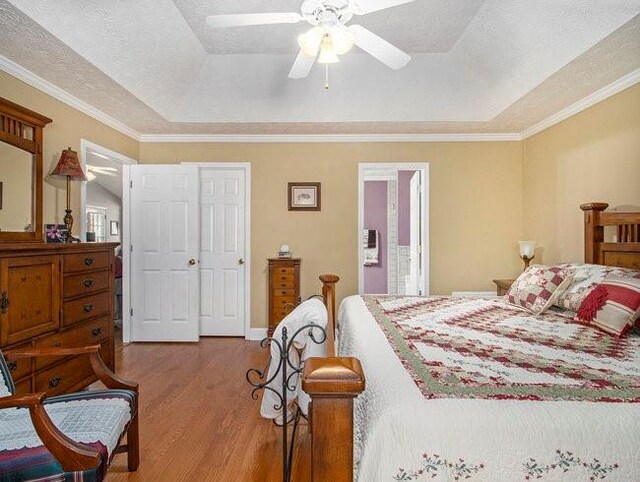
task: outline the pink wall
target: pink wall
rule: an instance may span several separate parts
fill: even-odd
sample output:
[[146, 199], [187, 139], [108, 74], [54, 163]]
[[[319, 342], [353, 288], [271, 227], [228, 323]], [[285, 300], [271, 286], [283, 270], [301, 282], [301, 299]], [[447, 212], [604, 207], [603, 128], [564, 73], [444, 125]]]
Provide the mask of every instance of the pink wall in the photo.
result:
[[410, 246], [410, 181], [416, 171], [412, 170], [399, 170], [398, 175], [398, 246]]
[[364, 229], [374, 229], [378, 231], [379, 249], [379, 265], [364, 266], [364, 292], [368, 294], [383, 294], [387, 293], [387, 181], [365, 181], [364, 186]]

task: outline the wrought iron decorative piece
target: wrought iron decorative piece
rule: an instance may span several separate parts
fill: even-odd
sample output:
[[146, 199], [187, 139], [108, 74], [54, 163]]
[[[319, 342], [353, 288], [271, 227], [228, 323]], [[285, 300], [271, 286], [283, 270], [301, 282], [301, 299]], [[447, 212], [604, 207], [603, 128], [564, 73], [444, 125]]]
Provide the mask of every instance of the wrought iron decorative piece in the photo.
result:
[[[251, 395], [254, 400], [258, 400], [258, 392], [263, 389], [268, 390], [276, 395], [278, 401], [273, 408], [282, 412], [282, 446], [283, 482], [290, 482], [295, 438], [300, 418], [306, 418], [298, 406], [290, 416], [288, 409], [288, 390], [295, 391], [295, 383], [292, 386], [292, 382], [297, 382], [297, 376], [302, 372], [304, 367], [303, 363], [296, 367], [291, 361], [290, 356], [291, 350], [295, 350], [294, 342], [298, 335], [308, 329], [311, 342], [318, 344], [324, 343], [326, 339], [326, 330], [318, 325], [312, 323], [299, 328], [289, 339], [287, 328], [283, 326], [280, 341], [274, 337], [266, 337], [260, 342], [263, 348], [270, 347], [273, 343], [278, 349], [278, 358], [274, 360], [270, 357], [265, 367], [261, 370], [254, 368], [249, 369], [246, 373], [246, 380], [253, 388]], [[279, 391], [271, 385], [280, 373], [282, 376], [282, 382]], [[270, 364], [275, 361], [279, 364], [277, 368], [269, 378], [268, 374]], [[290, 424], [293, 428], [289, 445], [287, 429]], [[319, 332], [314, 335], [315, 329]], [[277, 425], [275, 418], [273, 422]]]

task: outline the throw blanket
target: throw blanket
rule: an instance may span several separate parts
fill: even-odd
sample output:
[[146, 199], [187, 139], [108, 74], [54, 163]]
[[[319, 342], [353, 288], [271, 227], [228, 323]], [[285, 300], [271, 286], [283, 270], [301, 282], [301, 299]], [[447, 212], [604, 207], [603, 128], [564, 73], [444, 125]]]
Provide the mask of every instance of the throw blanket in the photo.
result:
[[620, 402], [640, 402], [640, 336], [614, 338], [598, 330], [571, 322], [567, 317], [554, 313], [549, 313], [535, 317], [518, 309], [513, 309], [496, 300], [443, 298], [413, 298], [370, 296], [364, 301], [398, 356], [426, 398], [472, 398], [538, 400], [574, 400]]
[[[287, 327], [288, 337], [287, 343], [290, 343], [291, 339], [299, 329], [312, 323], [323, 329], [327, 326], [327, 311], [323, 302], [314, 298], [305, 301], [298, 306], [278, 324], [272, 337], [281, 344], [283, 327]], [[268, 386], [273, 390], [265, 389], [261, 406], [261, 414], [264, 418], [275, 419], [277, 423], [282, 424], [282, 412], [280, 408], [280, 398], [272, 390], [282, 395], [282, 371], [280, 367], [280, 352], [278, 344], [271, 343], [270, 350], [271, 360], [268, 371], [267, 380], [275, 377]], [[325, 343], [317, 344], [311, 339], [311, 335], [318, 341], [325, 338], [319, 328], [307, 328], [297, 335], [289, 352], [289, 359], [292, 366], [299, 367], [308, 357], [326, 357], [326, 348]], [[287, 412], [287, 420], [294, 413], [297, 404], [305, 415], [308, 413], [309, 396], [301, 389], [301, 378], [298, 374], [290, 378], [287, 394], [288, 403]], [[289, 365], [287, 369], [288, 374], [293, 373]]]

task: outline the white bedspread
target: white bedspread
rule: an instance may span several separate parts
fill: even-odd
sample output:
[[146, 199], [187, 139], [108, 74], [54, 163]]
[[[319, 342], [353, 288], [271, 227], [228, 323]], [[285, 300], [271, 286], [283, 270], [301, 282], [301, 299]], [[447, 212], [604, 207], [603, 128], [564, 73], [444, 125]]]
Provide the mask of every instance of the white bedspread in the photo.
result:
[[425, 399], [409, 373], [405, 369], [359, 295], [344, 299], [339, 311], [340, 355], [359, 357], [365, 371], [366, 390], [355, 402], [355, 452], [357, 481], [364, 482], [403, 480], [458, 480], [507, 481], [536, 479], [566, 481], [595, 480], [640, 481], [640, 404], [566, 401], [491, 400], [481, 399]]

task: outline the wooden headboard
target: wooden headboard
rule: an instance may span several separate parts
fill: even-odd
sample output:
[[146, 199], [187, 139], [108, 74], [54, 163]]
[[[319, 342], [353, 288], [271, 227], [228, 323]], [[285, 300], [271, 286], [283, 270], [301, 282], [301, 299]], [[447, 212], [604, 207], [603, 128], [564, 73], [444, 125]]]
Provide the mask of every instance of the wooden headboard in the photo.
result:
[[[640, 270], [640, 212], [604, 212], [608, 208], [608, 203], [590, 203], [579, 206], [584, 212], [585, 246], [585, 263], [622, 267]], [[605, 242], [605, 226], [614, 226], [615, 238], [611, 241]]]

